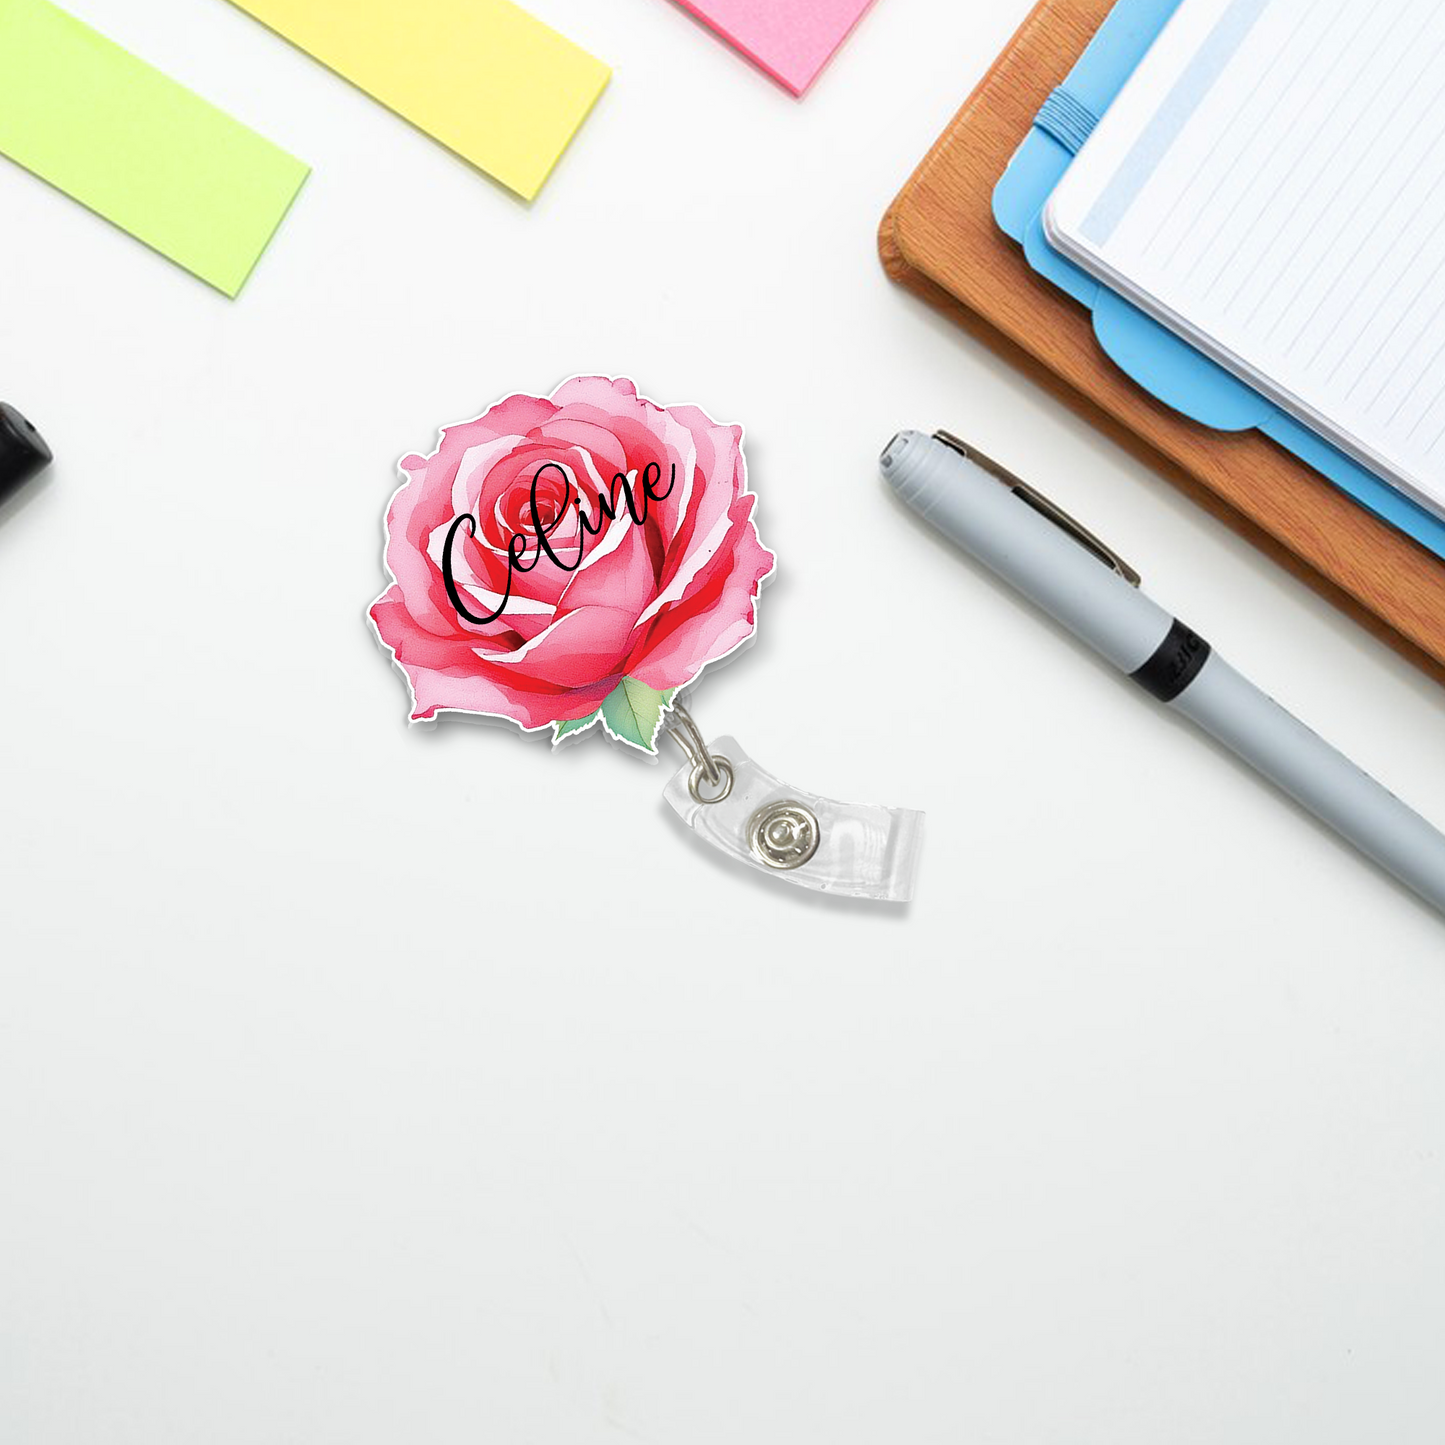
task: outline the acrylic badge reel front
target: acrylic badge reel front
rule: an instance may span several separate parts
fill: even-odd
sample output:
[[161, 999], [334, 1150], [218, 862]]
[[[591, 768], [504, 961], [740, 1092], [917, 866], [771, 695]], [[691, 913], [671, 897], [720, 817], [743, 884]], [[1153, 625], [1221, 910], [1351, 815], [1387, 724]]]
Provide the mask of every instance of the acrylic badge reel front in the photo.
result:
[[509, 720], [525, 731], [548, 734], [554, 747], [591, 732], [653, 759], [664, 728], [687, 758], [663, 794], [682, 820], [710, 845], [769, 876], [822, 892], [894, 902], [910, 899], [921, 838], [921, 813], [838, 802], [789, 786], [762, 769], [730, 736], [707, 743], [678, 698], [709, 667], [753, 639], [759, 593], [775, 562], [759, 539], [738, 426], [717, 423], [695, 405], [663, 407], [646, 399], [625, 379], [579, 375], [546, 396], [509, 395], [473, 419], [445, 427], [432, 454], [406, 456], [386, 517], [385, 567], [392, 581], [368, 612], [377, 636], [408, 680], [414, 723], [457, 712]]

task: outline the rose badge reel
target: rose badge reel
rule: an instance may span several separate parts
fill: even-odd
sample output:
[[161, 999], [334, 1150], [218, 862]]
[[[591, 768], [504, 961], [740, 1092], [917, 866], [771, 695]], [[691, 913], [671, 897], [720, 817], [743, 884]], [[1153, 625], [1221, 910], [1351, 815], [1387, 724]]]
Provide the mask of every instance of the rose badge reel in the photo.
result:
[[406, 456], [386, 516], [385, 565], [391, 581], [368, 611], [374, 631], [407, 679], [415, 724], [456, 712], [505, 720], [562, 744], [592, 732], [652, 757], [665, 729], [687, 759], [664, 791], [669, 804], [697, 834], [741, 862], [781, 879], [826, 892], [902, 903], [911, 896], [923, 815], [910, 811], [835, 802], [786, 785], [762, 769], [731, 736], [706, 742], [678, 697], [709, 667], [752, 640], [759, 592], [775, 563], [758, 535], [739, 427], [716, 422], [696, 406], [661, 406], [641, 396], [629, 380], [584, 375], [567, 381], [549, 396], [509, 395], [475, 418], [443, 428], [433, 453]]

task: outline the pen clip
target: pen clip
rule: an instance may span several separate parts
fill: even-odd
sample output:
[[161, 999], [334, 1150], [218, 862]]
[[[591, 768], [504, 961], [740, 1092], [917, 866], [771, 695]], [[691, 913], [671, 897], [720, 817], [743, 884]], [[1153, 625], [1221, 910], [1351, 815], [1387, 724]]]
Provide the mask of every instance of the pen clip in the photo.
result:
[[947, 431], [939, 430], [934, 433], [935, 439], [975, 464], [1012, 490], [1020, 499], [1062, 530], [1087, 551], [1136, 589], [1141, 583], [1140, 574], [1099, 538], [1056, 504], [1003, 467]]

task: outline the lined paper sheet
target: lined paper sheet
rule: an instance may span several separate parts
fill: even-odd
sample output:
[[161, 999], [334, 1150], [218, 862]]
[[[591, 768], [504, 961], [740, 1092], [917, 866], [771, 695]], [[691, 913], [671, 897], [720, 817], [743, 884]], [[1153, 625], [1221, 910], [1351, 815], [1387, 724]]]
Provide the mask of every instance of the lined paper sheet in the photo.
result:
[[1445, 514], [1445, 6], [1433, 0], [1186, 0], [1096, 131], [1052, 199], [1047, 220], [1054, 243], [1418, 500]]

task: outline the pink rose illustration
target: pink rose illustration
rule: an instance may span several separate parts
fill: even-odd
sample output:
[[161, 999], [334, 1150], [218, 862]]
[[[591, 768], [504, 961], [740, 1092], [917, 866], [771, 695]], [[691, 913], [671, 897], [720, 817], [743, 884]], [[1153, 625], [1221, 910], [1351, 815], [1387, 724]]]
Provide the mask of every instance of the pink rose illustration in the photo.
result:
[[388, 506], [385, 563], [393, 582], [369, 610], [376, 632], [410, 682], [414, 722], [453, 710], [511, 719], [528, 731], [554, 726], [554, 741], [600, 721], [611, 735], [650, 752], [672, 693], [752, 636], [760, 585], [775, 565], [751, 520], [756, 498], [747, 489], [741, 427], [720, 425], [694, 406], [661, 407], [639, 396], [631, 381], [578, 376], [547, 397], [511, 395], [474, 420], [443, 429], [437, 451], [401, 461], [407, 478]]

